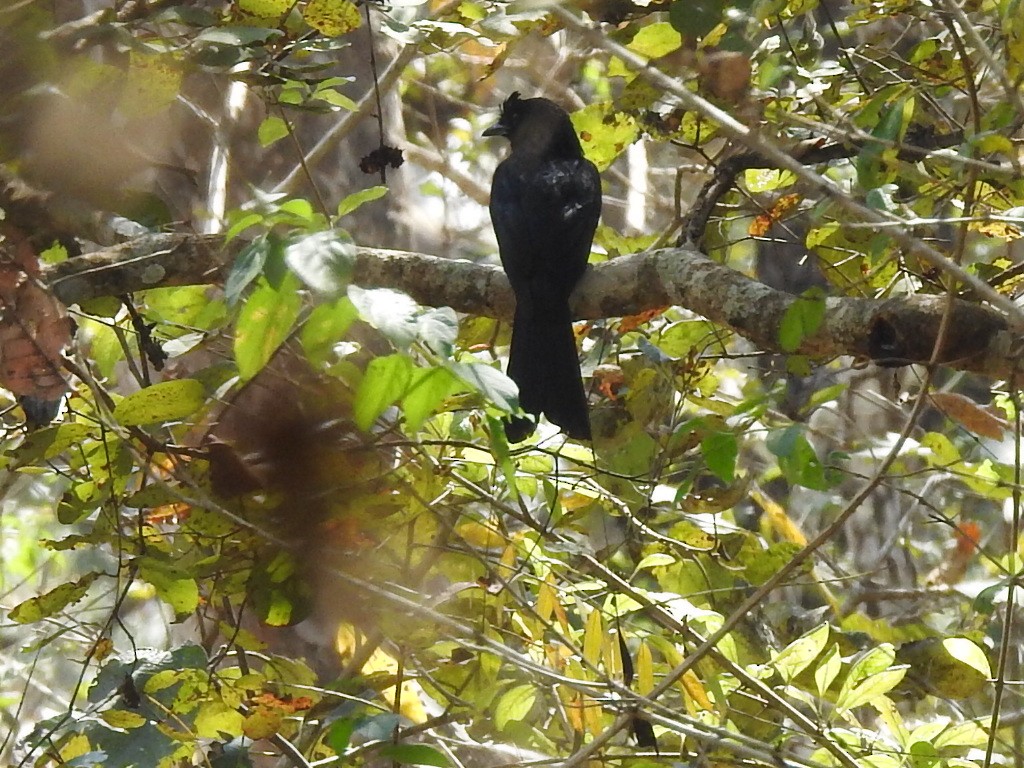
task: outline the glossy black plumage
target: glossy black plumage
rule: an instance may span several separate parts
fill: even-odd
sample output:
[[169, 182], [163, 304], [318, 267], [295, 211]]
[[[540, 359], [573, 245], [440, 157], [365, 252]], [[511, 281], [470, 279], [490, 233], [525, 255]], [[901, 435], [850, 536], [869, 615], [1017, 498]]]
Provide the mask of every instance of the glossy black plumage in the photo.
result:
[[[490, 213], [498, 242], [501, 261], [517, 299], [507, 374], [518, 384], [522, 410], [538, 416], [542, 413], [568, 435], [577, 439], [590, 439], [591, 433], [586, 396], [581, 377], [568, 299], [586, 267], [601, 208], [600, 178], [596, 167], [585, 158], [567, 112], [544, 98], [522, 99], [514, 92], [503, 104], [500, 120], [483, 135], [502, 135], [511, 141], [511, 153], [496, 169], [491, 188]], [[505, 432], [511, 441], [521, 441], [533, 431], [534, 423], [522, 418], [508, 421]]]

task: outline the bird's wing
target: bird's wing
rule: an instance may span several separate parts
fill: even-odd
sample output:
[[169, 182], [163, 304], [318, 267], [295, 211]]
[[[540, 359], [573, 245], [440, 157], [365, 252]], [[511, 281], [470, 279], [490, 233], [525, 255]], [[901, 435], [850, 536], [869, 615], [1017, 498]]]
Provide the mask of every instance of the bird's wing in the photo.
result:
[[600, 177], [595, 166], [584, 158], [556, 160], [538, 163], [519, 163], [514, 153], [497, 168], [492, 185], [491, 214], [504, 268], [520, 301], [531, 297], [546, 304], [548, 295], [559, 296], [563, 302], [585, 269], [601, 207]]

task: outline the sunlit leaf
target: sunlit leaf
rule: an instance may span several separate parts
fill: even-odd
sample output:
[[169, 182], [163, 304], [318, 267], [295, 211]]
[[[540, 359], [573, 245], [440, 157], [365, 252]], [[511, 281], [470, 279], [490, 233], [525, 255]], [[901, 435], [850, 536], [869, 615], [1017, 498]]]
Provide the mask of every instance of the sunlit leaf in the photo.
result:
[[361, 17], [359, 9], [351, 0], [311, 0], [304, 9], [303, 16], [309, 25], [327, 36], [340, 36], [358, 28], [361, 23]]
[[583, 639], [583, 659], [595, 669], [600, 661], [601, 650], [604, 640], [604, 624], [600, 611], [592, 610], [586, 622]]
[[357, 390], [353, 406], [356, 426], [367, 432], [374, 422], [387, 408], [395, 403], [406, 394], [413, 380], [414, 367], [410, 359], [399, 352], [385, 357], [374, 358], [368, 365]]
[[257, 130], [257, 137], [261, 146], [266, 147], [272, 144], [278, 140], [288, 135], [289, 131], [287, 123], [280, 117], [276, 115], [270, 115], [261, 122]]
[[903, 666], [891, 668], [869, 676], [851, 690], [843, 692], [837, 699], [836, 704], [837, 709], [848, 710], [870, 703], [876, 698], [887, 693], [900, 683], [906, 674], [908, 667]]
[[9, 619], [20, 624], [32, 623], [52, 616], [82, 599], [99, 574], [91, 573], [75, 581], [63, 584], [43, 594], [24, 601], [13, 608], [8, 614]]
[[838, 644], [834, 644], [820, 660], [814, 672], [815, 685], [819, 696], [824, 696], [835, 680], [838, 676], [842, 668], [842, 660]]
[[803, 340], [817, 331], [825, 317], [825, 297], [823, 291], [819, 288], [812, 288], [794, 300], [787, 308], [781, 321], [779, 333], [779, 342], [782, 349], [788, 352], [793, 352], [798, 348]]
[[298, 275], [307, 286], [320, 293], [328, 296], [338, 294], [349, 283], [356, 253], [356, 247], [348, 233], [341, 230], [317, 232], [299, 237], [288, 242], [284, 248], [284, 258], [289, 268]]
[[537, 687], [531, 684], [523, 684], [512, 688], [501, 695], [496, 702], [494, 712], [495, 725], [500, 730], [504, 730], [506, 725], [511, 721], [521, 721], [528, 715], [533, 706], [537, 696]]
[[194, 379], [178, 379], [158, 383], [133, 393], [118, 402], [113, 411], [114, 418], [123, 426], [133, 426], [181, 420], [199, 410], [206, 402], [205, 389], [201, 382]]
[[829, 626], [826, 622], [795, 640], [774, 656], [771, 662], [786, 683], [790, 682], [812, 663], [818, 656], [827, 644], [830, 633]]
[[338, 217], [345, 216], [365, 204], [372, 201], [380, 198], [387, 194], [388, 190], [387, 186], [377, 185], [359, 191], [351, 194], [346, 197], [338, 204], [337, 213]]
[[240, 377], [244, 381], [250, 379], [264, 367], [274, 353], [289, 335], [300, 310], [302, 302], [296, 278], [289, 275], [284, 279], [279, 287], [275, 288], [263, 281], [252, 293], [245, 302], [238, 318], [234, 343], [234, 354]]

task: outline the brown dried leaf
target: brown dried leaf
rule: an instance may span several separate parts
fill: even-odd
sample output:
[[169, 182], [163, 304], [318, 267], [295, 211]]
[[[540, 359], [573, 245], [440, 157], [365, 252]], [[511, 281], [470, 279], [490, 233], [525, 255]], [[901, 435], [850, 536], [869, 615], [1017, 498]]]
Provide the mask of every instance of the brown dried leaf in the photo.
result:
[[930, 394], [931, 401], [943, 414], [969, 431], [977, 435], [995, 440], [1002, 440], [1008, 427], [1005, 421], [997, 417], [969, 398], [957, 393], [940, 392]]
[[61, 355], [70, 344], [72, 326], [65, 307], [33, 276], [38, 267], [33, 258], [29, 259], [22, 243], [14, 244], [7, 239], [5, 249], [0, 250], [0, 384], [17, 396], [49, 401], [59, 400], [67, 388], [62, 372]]

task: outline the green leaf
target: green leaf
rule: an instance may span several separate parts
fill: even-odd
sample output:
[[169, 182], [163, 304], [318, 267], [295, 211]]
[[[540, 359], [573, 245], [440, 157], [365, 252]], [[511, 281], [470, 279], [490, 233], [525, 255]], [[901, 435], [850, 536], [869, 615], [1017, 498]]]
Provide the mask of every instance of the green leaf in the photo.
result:
[[196, 36], [197, 42], [205, 42], [234, 47], [241, 47], [265, 42], [272, 38], [284, 35], [281, 30], [266, 27], [248, 26], [225, 26], [202, 30]]
[[840, 672], [842, 667], [842, 660], [838, 645], [837, 643], [832, 646], [819, 663], [817, 668], [814, 673], [815, 684], [819, 696], [823, 697], [834, 681]]
[[702, 38], [715, 28], [721, 19], [725, 7], [717, 0], [674, 0], [669, 9], [669, 21], [674, 28], [688, 39], [694, 41]]
[[[228, 227], [225, 233], [225, 242], [229, 241], [245, 230], [251, 227], [256, 226], [264, 222], [264, 216], [260, 213], [251, 211], [239, 212], [241, 213], [231, 212], [227, 215]], [[246, 247], [251, 247], [258, 242], [266, 242], [265, 238], [261, 236]], [[230, 273], [228, 277], [230, 280]]]
[[389, 289], [364, 289], [350, 284], [347, 292], [350, 299], [362, 318], [383, 333], [394, 344], [399, 347], [407, 347], [417, 338], [417, 316], [420, 311], [419, 306], [406, 294]]
[[148, 722], [145, 717], [135, 712], [118, 709], [113, 709], [101, 712], [100, 717], [104, 722], [114, 728], [129, 729], [137, 728], [144, 725]]
[[909, 750], [911, 768], [931, 768], [939, 762], [939, 754], [935, 747], [929, 742], [917, 741], [910, 745]]
[[359, 105], [352, 99], [334, 88], [324, 88], [322, 87], [315, 90], [311, 98], [324, 102], [333, 106], [355, 112], [359, 110]]
[[821, 288], [816, 287], [810, 289], [794, 300], [786, 310], [781, 321], [779, 332], [779, 339], [780, 345], [785, 352], [794, 352], [806, 337], [815, 333], [820, 326], [825, 316], [825, 295]]
[[901, 682], [909, 667], [905, 666], [894, 667], [867, 677], [859, 684], [850, 690], [840, 694], [835, 706], [839, 710], [851, 710], [859, 706], [869, 704], [874, 700], [890, 691]]
[[793, 185], [796, 181], [796, 177], [791, 171], [774, 169], [749, 169], [744, 172], [744, 185], [750, 193], [758, 194]]
[[914, 98], [896, 99], [884, 107], [881, 116], [870, 134], [880, 142], [868, 141], [859, 153], [855, 163], [859, 184], [864, 189], [874, 189], [888, 180], [882, 172], [883, 160], [887, 152], [891, 154], [895, 151], [882, 142], [895, 143], [900, 141], [914, 112]]
[[958, 449], [946, 435], [936, 432], [928, 432], [920, 439], [919, 444], [922, 449], [927, 449], [927, 451], [921, 451], [921, 455], [931, 466], [948, 467], [960, 461], [961, 457]]
[[331, 724], [326, 736], [326, 742], [339, 758], [346, 752], [356, 725], [356, 720], [352, 718], [344, 718], [337, 720]]
[[[263, 270], [269, 255], [270, 245], [266, 237], [260, 237], [242, 249], [235, 261], [225, 281], [225, 299], [229, 306], [234, 306], [245, 290], [260, 274]], [[262, 221], [262, 217], [254, 213], [255, 221]], [[238, 223], [245, 223], [248, 219], [243, 219]]]
[[89, 587], [100, 574], [91, 573], [73, 582], [65, 583], [41, 595], [29, 598], [13, 608], [8, 615], [11, 620], [17, 623], [23, 624], [35, 622], [54, 615], [68, 606], [81, 600], [85, 595]]
[[307, 357], [312, 363], [322, 363], [329, 359], [334, 348], [344, 337], [347, 330], [359, 314], [346, 296], [333, 302], [315, 307], [303, 323], [299, 336], [300, 342]]
[[972, 608], [982, 614], [992, 614], [995, 609], [995, 599], [1003, 592], [1007, 590], [1009, 581], [1005, 580], [1004, 580], [985, 588], [979, 592], [972, 605]]
[[417, 338], [438, 354], [448, 357], [458, 335], [458, 316], [450, 307], [441, 307], [439, 308], [429, 308], [416, 318]]
[[308, 286], [319, 293], [329, 295], [337, 294], [349, 283], [356, 254], [356, 247], [348, 233], [341, 230], [329, 230], [311, 234], [292, 241], [285, 245], [284, 252], [285, 261], [291, 270]]
[[730, 432], [712, 432], [703, 438], [701, 442], [701, 451], [708, 469], [726, 484], [731, 484], [735, 476], [735, 469], [738, 452], [738, 442], [735, 435]]
[[262, 281], [245, 302], [237, 320], [234, 347], [235, 360], [242, 380], [246, 381], [260, 371], [288, 336], [301, 308], [302, 299], [298, 289], [297, 278], [289, 275], [282, 280], [279, 288], [273, 288], [266, 281]]
[[376, 358], [370, 361], [357, 390], [353, 406], [355, 423], [361, 430], [368, 431], [376, 419], [390, 406], [399, 400], [407, 392], [413, 377], [413, 365], [410, 359], [402, 354], [397, 353], [384, 357]]
[[896, 656], [893, 646], [889, 643], [884, 643], [859, 655], [854, 662], [848, 675], [848, 681], [855, 684], [870, 675], [878, 673], [889, 668], [895, 660]]
[[270, 626], [288, 626], [302, 620], [308, 615], [310, 604], [310, 597], [308, 585], [304, 579], [296, 573], [298, 566], [295, 557], [288, 553], [279, 552], [275, 557], [255, 568], [250, 575], [248, 587], [249, 593], [252, 597], [252, 606], [261, 621]]
[[236, 737], [241, 736], [244, 717], [241, 712], [227, 705], [222, 701], [206, 701], [201, 704], [195, 716], [194, 725], [196, 735], [202, 738], [222, 738], [224, 734]]
[[582, 651], [583, 658], [590, 666], [595, 667], [599, 664], [600, 656], [604, 641], [604, 625], [600, 610], [592, 610], [586, 621], [583, 638]]
[[936, 749], [941, 749], [954, 747], [961, 748], [982, 748], [988, 743], [988, 730], [975, 722], [968, 721], [951, 725], [935, 738], [932, 742]]
[[500, 696], [495, 706], [494, 715], [495, 726], [502, 732], [510, 721], [521, 721], [529, 714], [536, 700], [537, 694], [537, 686], [530, 684], [524, 684], [512, 688]]
[[984, 678], [992, 678], [992, 673], [988, 658], [983, 649], [971, 640], [963, 637], [952, 637], [943, 639], [942, 643], [945, 649], [951, 657], [979, 672]]
[[116, 404], [113, 413], [114, 418], [123, 426], [135, 426], [180, 420], [198, 411], [206, 402], [205, 389], [202, 383], [193, 379], [178, 379], [158, 383], [129, 395]]
[[765, 550], [760, 549], [760, 545], [752, 537], [742, 547], [736, 557], [737, 563], [743, 566], [743, 577], [752, 584], [760, 585], [776, 574], [781, 568], [791, 561], [796, 554], [802, 549], [801, 545], [790, 541], [781, 541], [773, 543]]
[[489, 414], [485, 414], [488, 427], [487, 431], [490, 438], [491, 453], [501, 471], [511, 498], [515, 500], [519, 498], [519, 492], [516, 480], [516, 465], [511, 456], [508, 442], [506, 437], [503, 422]]
[[683, 42], [679, 32], [668, 22], [655, 22], [641, 28], [634, 36], [627, 47], [636, 53], [650, 59], [659, 58], [678, 49]]
[[779, 460], [779, 466], [788, 481], [815, 490], [825, 490], [830, 487], [831, 483], [823, 465], [805, 436], [801, 425], [794, 424], [782, 430], [772, 431], [766, 442], [766, 446]]
[[288, 135], [289, 132], [287, 124], [280, 116], [272, 115], [265, 118], [258, 127], [257, 136], [259, 142], [261, 146], [266, 147]]
[[639, 128], [635, 119], [629, 114], [617, 111], [611, 103], [594, 103], [571, 115], [574, 127], [578, 134], [586, 156], [601, 170], [607, 168], [639, 135]]
[[55, 242], [40, 253], [39, 258], [44, 264], [53, 265], [67, 260], [69, 255], [66, 247], [59, 242]]
[[93, 436], [93, 426], [80, 422], [72, 422], [43, 428], [30, 433], [17, 449], [16, 454], [19, 462], [27, 462], [44, 461], [52, 459], [71, 447], [80, 445], [87, 439]]
[[279, 213], [289, 214], [295, 224], [300, 225], [311, 223], [315, 219], [316, 213], [311, 202], [302, 198], [292, 198], [281, 203], [278, 208]]
[[356, 192], [347, 196], [339, 203], [336, 216], [341, 217], [347, 215], [364, 204], [380, 198], [387, 194], [388, 188], [382, 185], [377, 185]]
[[514, 382], [497, 368], [481, 363], [464, 364], [460, 363], [452, 363], [449, 368], [460, 378], [503, 411], [512, 412], [518, 409], [518, 390]]
[[449, 370], [443, 367], [414, 369], [408, 389], [402, 400], [402, 406], [406, 421], [407, 428], [414, 431], [420, 428], [425, 420], [450, 396], [465, 389], [464, 383]]
[[177, 617], [181, 618], [193, 612], [198, 605], [199, 599], [198, 586], [194, 578], [185, 568], [173, 563], [143, 555], [136, 560], [139, 570], [139, 577], [154, 587], [158, 596], [173, 609]]
[[419, 744], [386, 744], [379, 749], [378, 753], [385, 758], [389, 758], [401, 764], [435, 766], [439, 768], [447, 768], [450, 764], [448, 758], [436, 749], [427, 745]]
[[794, 641], [776, 655], [771, 662], [786, 683], [790, 682], [808, 667], [821, 652], [824, 648], [828, 641], [830, 633], [829, 624], [823, 623]]

